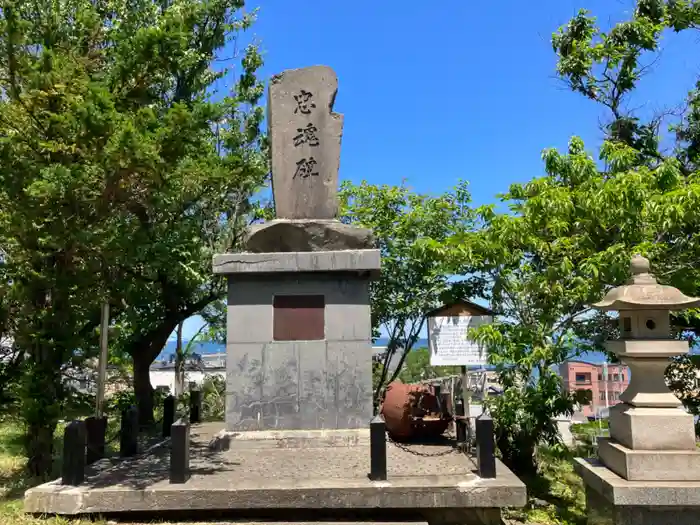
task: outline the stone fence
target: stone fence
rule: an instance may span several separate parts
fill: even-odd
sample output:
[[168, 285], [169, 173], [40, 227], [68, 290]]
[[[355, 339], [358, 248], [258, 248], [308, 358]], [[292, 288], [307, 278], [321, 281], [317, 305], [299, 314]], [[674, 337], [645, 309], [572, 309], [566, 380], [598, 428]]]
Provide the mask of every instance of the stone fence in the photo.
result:
[[[64, 430], [63, 457], [61, 472], [61, 484], [71, 486], [81, 485], [86, 477], [86, 468], [106, 457], [106, 444], [119, 440], [119, 458], [128, 458], [138, 455], [140, 451], [139, 440], [141, 429], [139, 424], [137, 407], [132, 406], [121, 412], [120, 427], [115, 436], [107, 440], [107, 417], [89, 417], [83, 420], [75, 420], [69, 423]], [[189, 432], [190, 424], [201, 423], [202, 392], [194, 389], [190, 393], [187, 419], [181, 418], [176, 423], [176, 398], [171, 395], [166, 397], [163, 402], [163, 416], [158, 444], [163, 444], [169, 439], [171, 443], [171, 455], [175, 456], [175, 465], [171, 467], [171, 483], [183, 483], [188, 471], [189, 443]]]
[[[87, 466], [105, 457], [105, 437], [107, 425], [107, 417], [73, 421], [67, 425], [64, 434], [64, 448], [61, 484], [76, 487], [85, 481]], [[202, 400], [200, 391], [194, 389], [191, 393], [188, 417], [181, 417], [176, 422], [176, 399], [171, 395], [164, 399], [161, 444], [170, 441], [169, 478], [171, 484], [184, 484], [190, 477], [190, 426], [200, 422]], [[483, 414], [475, 420], [476, 461], [478, 474], [481, 478], [496, 478], [496, 467], [493, 419], [487, 414]], [[374, 481], [383, 481], [387, 479], [387, 438], [386, 425], [382, 415], [377, 415], [370, 423], [370, 467], [369, 478]], [[137, 408], [132, 406], [122, 412], [120, 429], [117, 435], [119, 439], [119, 456], [124, 459], [139, 454], [139, 429]], [[455, 405], [456, 446], [463, 454], [470, 454], [471, 447], [468, 439], [467, 424], [462, 400], [458, 399]]]

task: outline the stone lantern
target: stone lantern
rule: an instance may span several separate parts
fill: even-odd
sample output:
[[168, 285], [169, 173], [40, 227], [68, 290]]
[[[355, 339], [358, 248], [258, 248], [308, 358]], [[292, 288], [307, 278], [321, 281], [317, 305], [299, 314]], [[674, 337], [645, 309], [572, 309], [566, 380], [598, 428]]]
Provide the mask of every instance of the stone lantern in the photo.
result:
[[626, 481], [700, 481], [700, 454], [696, 447], [693, 416], [683, 410], [681, 401], [670, 391], [665, 382], [664, 374], [670, 358], [688, 353], [688, 342], [672, 338], [670, 328], [670, 312], [700, 306], [700, 299], [689, 297], [673, 287], [659, 284], [650, 272], [649, 260], [636, 254], [631, 261], [632, 279], [625, 285], [612, 289], [601, 302], [593, 306], [603, 311], [618, 311], [621, 339], [606, 342], [607, 348], [629, 367], [631, 372], [630, 384], [620, 397], [621, 403], [610, 409], [610, 438], [599, 439], [598, 457], [603, 465]]

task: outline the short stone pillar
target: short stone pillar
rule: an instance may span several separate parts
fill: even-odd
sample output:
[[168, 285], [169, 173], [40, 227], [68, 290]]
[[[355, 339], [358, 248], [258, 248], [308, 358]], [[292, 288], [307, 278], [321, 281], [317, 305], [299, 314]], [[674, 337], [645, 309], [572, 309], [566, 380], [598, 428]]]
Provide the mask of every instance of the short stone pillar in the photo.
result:
[[105, 457], [105, 453], [107, 422], [107, 416], [92, 416], [85, 419], [85, 425], [87, 445], [86, 448], [86, 463], [90, 465]]
[[176, 404], [176, 398], [172, 395], [168, 395], [163, 402], [163, 411], [162, 434], [163, 438], [171, 436], [171, 425], [175, 422]]
[[386, 431], [386, 425], [382, 415], [376, 415], [370, 423], [370, 469], [369, 478], [373, 481], [382, 481], [387, 479], [387, 454]]
[[[594, 306], [603, 311], [619, 311], [619, 324], [621, 339], [607, 342], [607, 348], [618, 356], [630, 369], [630, 385], [620, 397], [622, 402], [610, 409], [610, 437], [598, 439], [598, 460], [577, 460], [577, 470], [587, 484], [589, 512], [599, 515], [607, 504], [613, 523], [651, 525], [674, 522], [683, 523], [700, 523], [700, 497], [688, 498], [689, 493], [700, 494], [700, 453], [696, 447], [693, 417], [684, 410], [680, 401], [666, 386], [664, 374], [670, 358], [688, 353], [688, 341], [673, 339], [670, 329], [670, 311], [700, 306], [700, 299], [688, 297], [675, 288], [658, 284], [650, 270], [649, 260], [635, 255], [631, 265], [632, 279], [625, 285], [611, 290], [602, 301]], [[679, 522], [676, 516], [684, 516]]]
[[84, 421], [73, 421], [66, 426], [64, 431], [63, 454], [61, 484], [64, 485], [76, 486], [82, 484], [85, 478], [86, 456], [86, 430]]
[[139, 433], [138, 410], [136, 406], [132, 406], [127, 409], [122, 411], [121, 417], [120, 434], [120, 457], [126, 457], [135, 456], [138, 452], [138, 437]]
[[197, 424], [201, 422], [202, 400], [202, 392], [196, 385], [195, 388], [191, 388], [190, 392], [189, 405], [189, 420], [190, 424]]
[[189, 465], [190, 453], [190, 424], [183, 418], [172, 424], [171, 429], [171, 441], [169, 478], [170, 484], [182, 484], [187, 482], [190, 477], [190, 469]]
[[477, 471], [481, 478], [496, 478], [495, 440], [494, 423], [489, 413], [482, 413], [477, 419], [475, 425]]
[[365, 429], [373, 414], [372, 391], [371, 326], [369, 286], [380, 270], [380, 253], [369, 230], [348, 225], [338, 220], [338, 173], [343, 116], [332, 111], [339, 81], [330, 67], [316, 66], [284, 72], [271, 78], [268, 100], [275, 220], [253, 226], [248, 233], [243, 253], [215, 255], [213, 262], [213, 272], [228, 277], [226, 426], [229, 431], [266, 430]]

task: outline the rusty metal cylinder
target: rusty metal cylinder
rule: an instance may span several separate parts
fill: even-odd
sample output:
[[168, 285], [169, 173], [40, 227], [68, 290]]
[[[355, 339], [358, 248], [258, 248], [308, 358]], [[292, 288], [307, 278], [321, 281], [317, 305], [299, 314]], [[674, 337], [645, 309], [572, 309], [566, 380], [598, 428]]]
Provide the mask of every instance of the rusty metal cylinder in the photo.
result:
[[436, 437], [444, 433], [452, 418], [441, 410], [441, 405], [433, 388], [427, 385], [413, 384], [404, 384], [400, 382], [393, 382], [387, 388], [380, 412], [384, 418], [389, 436], [396, 441], [409, 441], [415, 439]]

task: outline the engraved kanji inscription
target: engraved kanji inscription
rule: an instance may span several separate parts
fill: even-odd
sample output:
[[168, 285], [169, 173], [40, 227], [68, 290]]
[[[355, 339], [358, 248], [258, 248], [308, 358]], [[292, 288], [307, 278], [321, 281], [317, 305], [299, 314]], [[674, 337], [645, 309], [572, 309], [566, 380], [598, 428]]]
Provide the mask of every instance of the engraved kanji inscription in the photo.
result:
[[316, 104], [312, 101], [313, 95], [311, 92], [306, 91], [302, 89], [298, 95], [294, 95], [294, 98], [298, 106], [294, 110], [295, 115], [299, 113], [306, 115], [310, 114], [312, 109], [316, 108]]
[[317, 176], [319, 175], [318, 171], [315, 171], [317, 165], [317, 161], [312, 157], [299, 159], [296, 164], [296, 170], [292, 179], [301, 178], [305, 179], [311, 176]]
[[310, 146], [318, 146], [320, 142], [316, 134], [318, 131], [317, 127], [314, 124], [310, 123], [305, 127], [301, 128], [296, 128], [298, 133], [293, 139], [295, 146], [299, 146], [306, 143]]
[[288, 70], [276, 75], [270, 80], [267, 106], [272, 184], [276, 216], [280, 219], [309, 219], [332, 220], [337, 218], [339, 209], [338, 196], [338, 178], [341, 143], [343, 131], [343, 116], [333, 111], [338, 85], [337, 77], [334, 71], [325, 65]]

